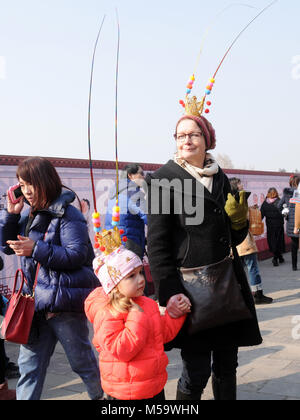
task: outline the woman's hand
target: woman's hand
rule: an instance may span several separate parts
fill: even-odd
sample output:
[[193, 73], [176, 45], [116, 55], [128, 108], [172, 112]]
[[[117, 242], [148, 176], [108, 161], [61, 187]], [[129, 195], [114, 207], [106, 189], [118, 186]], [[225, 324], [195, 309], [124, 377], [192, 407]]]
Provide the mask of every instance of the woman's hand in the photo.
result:
[[168, 302], [166, 308], [171, 318], [178, 318], [185, 314], [189, 312], [191, 312], [191, 303], [187, 296], [183, 294], [179, 294], [171, 297]]
[[7, 193], [7, 209], [8, 213], [15, 214], [20, 214], [24, 206], [24, 197], [22, 197], [18, 203], [14, 204], [10, 200], [8, 192]]
[[7, 241], [7, 243], [17, 256], [24, 256], [29, 257], [32, 255], [33, 249], [35, 245], [35, 241], [34, 241], [28, 237], [24, 237], [20, 235], [18, 235], [18, 241], [13, 241], [11, 240]]

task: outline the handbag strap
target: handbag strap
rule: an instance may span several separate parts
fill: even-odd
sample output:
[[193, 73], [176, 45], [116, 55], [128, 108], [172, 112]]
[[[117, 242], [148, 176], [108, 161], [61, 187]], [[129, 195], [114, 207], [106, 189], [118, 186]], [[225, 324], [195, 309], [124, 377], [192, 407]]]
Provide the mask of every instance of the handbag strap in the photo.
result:
[[23, 287], [25, 279], [24, 273], [23, 273], [22, 269], [17, 269], [15, 275], [14, 283], [12, 293], [13, 296], [15, 292], [18, 279], [19, 273], [21, 274], [21, 284], [18, 291], [17, 296], [18, 298], [21, 293], [23, 288]]

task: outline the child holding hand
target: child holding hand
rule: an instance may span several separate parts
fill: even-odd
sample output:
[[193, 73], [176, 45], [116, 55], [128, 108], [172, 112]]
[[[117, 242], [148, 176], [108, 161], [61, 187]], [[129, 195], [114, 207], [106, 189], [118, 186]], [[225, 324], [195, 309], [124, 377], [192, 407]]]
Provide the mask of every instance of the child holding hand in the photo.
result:
[[[185, 322], [186, 314], [176, 319], [170, 317], [167, 306], [165, 314], [161, 316], [157, 303], [151, 299], [144, 296], [145, 279], [142, 273], [142, 262], [138, 256], [122, 246], [107, 256], [94, 259], [94, 270], [100, 281], [102, 286], [94, 290], [85, 301], [85, 313], [95, 329], [93, 343], [99, 353], [100, 370], [102, 387], [107, 395], [107, 399], [128, 400], [143, 400], [148, 399], [165, 400], [164, 387], [167, 381], [167, 370], [168, 358], [164, 351], [164, 344], [174, 339]], [[190, 312], [190, 301], [183, 295], [178, 303], [182, 312]]]

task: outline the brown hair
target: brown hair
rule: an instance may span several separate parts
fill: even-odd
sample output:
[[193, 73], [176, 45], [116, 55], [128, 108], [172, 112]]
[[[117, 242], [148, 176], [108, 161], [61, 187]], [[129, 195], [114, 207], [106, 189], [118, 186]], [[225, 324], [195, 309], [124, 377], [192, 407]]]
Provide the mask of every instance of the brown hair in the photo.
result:
[[38, 157], [31, 157], [20, 163], [17, 169], [16, 175], [18, 179], [22, 178], [23, 180], [32, 185], [35, 191], [35, 201], [32, 207], [33, 211], [44, 209], [49, 207], [51, 203], [61, 195], [62, 189], [62, 182], [56, 170], [50, 161], [44, 158]]
[[279, 198], [279, 195], [277, 190], [275, 190], [277, 189], [273, 187], [268, 190], [267, 198], [273, 199], [275, 198]]
[[291, 188], [297, 188], [299, 184], [300, 180], [300, 179], [299, 175], [295, 174], [297, 175], [292, 175], [290, 178], [289, 183]]
[[234, 177], [232, 178], [229, 179], [229, 180], [232, 192], [233, 195], [237, 193], [238, 191], [239, 193], [239, 189], [238, 186], [241, 182], [242, 181], [238, 178]]

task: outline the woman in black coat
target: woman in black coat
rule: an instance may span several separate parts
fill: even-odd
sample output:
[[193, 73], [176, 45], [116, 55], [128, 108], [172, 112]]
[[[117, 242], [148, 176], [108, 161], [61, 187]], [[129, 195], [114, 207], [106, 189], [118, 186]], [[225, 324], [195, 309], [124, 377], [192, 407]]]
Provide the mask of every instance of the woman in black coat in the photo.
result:
[[293, 271], [297, 271], [297, 266], [299, 243], [299, 234], [294, 233], [295, 225], [295, 203], [292, 203], [291, 200], [293, 198], [294, 194], [298, 187], [300, 180], [300, 175], [294, 175], [290, 177], [289, 183], [290, 187], [284, 189], [282, 198], [278, 204], [279, 208], [281, 211], [285, 208], [288, 209], [287, 219], [286, 230], [287, 235], [291, 238], [292, 244], [291, 249], [292, 263], [292, 267]]
[[[228, 179], [207, 150], [215, 148], [215, 133], [210, 123], [204, 117], [184, 116], [177, 124], [175, 138], [177, 145], [176, 157], [153, 174], [147, 176], [149, 206], [148, 225], [148, 252], [151, 271], [161, 306], [165, 306], [170, 299], [174, 304], [174, 315], [180, 314], [176, 307], [176, 299], [185, 294], [181, 283], [178, 268], [182, 267], [189, 268], [198, 267], [219, 262], [229, 255], [231, 240], [234, 256], [234, 269], [241, 288], [244, 300], [251, 312], [253, 318], [205, 330], [193, 335], [188, 335], [185, 326], [168, 348], [176, 347], [181, 349], [183, 371], [177, 387], [177, 400], [199, 400], [212, 372], [214, 399], [236, 399], [236, 369], [238, 365], [238, 347], [257, 345], [262, 342], [253, 299], [243, 267], [235, 246], [243, 241], [248, 232], [247, 209], [245, 202], [238, 204], [232, 195]], [[168, 193], [158, 194], [159, 182], [163, 185], [161, 191], [167, 190], [171, 183]], [[226, 213], [225, 206], [231, 218]], [[191, 211], [194, 206], [194, 215]], [[211, 356], [213, 361], [211, 369]]]
[[284, 228], [284, 218], [279, 208], [280, 199], [277, 190], [274, 188], [270, 188], [267, 195], [266, 199], [263, 203], [261, 207], [261, 211], [262, 219], [266, 218], [267, 232], [267, 239], [270, 252], [274, 255], [272, 262], [275, 267], [279, 265], [278, 261], [283, 264], [284, 260], [282, 255], [285, 251]]

